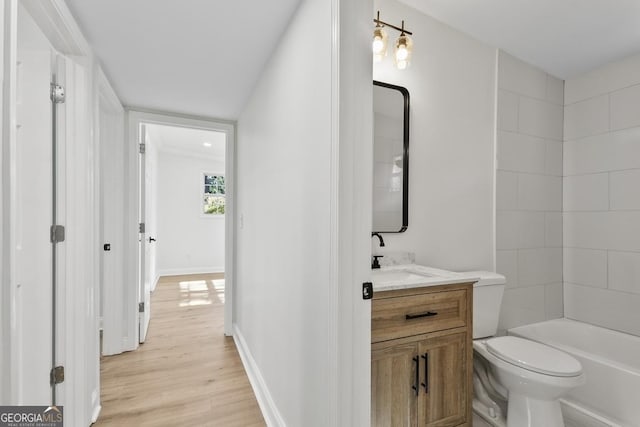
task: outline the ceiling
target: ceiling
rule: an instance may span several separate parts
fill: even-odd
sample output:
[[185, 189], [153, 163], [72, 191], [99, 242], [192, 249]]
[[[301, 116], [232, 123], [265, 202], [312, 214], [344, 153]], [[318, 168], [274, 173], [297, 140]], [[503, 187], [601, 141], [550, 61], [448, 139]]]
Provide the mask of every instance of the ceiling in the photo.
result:
[[[257, 1], [252, 0], [65, 0], [97, 55], [122, 102], [127, 106], [222, 119], [237, 119], [269, 57], [300, 0]], [[498, 47], [560, 78], [567, 78], [640, 51], [640, 0], [399, 0], [435, 18], [492, 46]]]
[[[226, 135], [224, 132], [220, 132], [190, 128], [152, 124], [146, 124], [148, 143], [153, 145], [160, 151], [176, 154], [193, 156], [225, 162], [225, 149]], [[210, 144], [210, 146], [204, 146], [205, 142]]]
[[224, 119], [236, 119], [255, 84], [257, 79], [300, 0], [255, 1], [250, 0], [65, 0], [102, 64], [104, 70], [121, 100], [126, 106]]
[[636, 0], [399, 0], [404, 3], [490, 45], [501, 49], [562, 79], [575, 76], [610, 62], [640, 52], [640, 1]]

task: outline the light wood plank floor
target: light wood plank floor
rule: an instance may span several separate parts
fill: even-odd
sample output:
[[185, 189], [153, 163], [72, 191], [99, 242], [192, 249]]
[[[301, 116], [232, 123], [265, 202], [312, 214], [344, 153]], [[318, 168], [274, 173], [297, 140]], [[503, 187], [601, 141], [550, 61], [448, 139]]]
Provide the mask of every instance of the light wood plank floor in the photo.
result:
[[266, 426], [232, 338], [223, 337], [223, 306], [224, 294], [221, 274], [162, 277], [152, 297], [152, 317], [146, 341], [137, 351], [101, 358], [102, 410], [96, 426], [218, 426], [233, 427]]

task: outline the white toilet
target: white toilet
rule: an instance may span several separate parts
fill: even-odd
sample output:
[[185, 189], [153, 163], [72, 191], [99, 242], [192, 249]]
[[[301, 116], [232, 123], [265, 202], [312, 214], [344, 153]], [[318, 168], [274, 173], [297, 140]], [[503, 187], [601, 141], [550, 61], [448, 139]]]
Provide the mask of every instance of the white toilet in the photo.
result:
[[585, 379], [580, 362], [571, 356], [561, 351], [539, 343], [513, 336], [495, 337], [505, 283], [505, 276], [490, 272], [472, 272], [481, 279], [474, 285], [473, 306], [474, 390], [474, 412], [494, 427], [564, 427], [559, 398], [575, 387], [584, 384]]

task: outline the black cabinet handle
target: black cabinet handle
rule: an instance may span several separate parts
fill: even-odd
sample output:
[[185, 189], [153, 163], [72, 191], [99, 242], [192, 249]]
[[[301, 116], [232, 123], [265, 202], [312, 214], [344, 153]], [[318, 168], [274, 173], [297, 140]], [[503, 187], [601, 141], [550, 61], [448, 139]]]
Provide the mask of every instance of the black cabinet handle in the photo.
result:
[[415, 385], [411, 387], [415, 392], [417, 397], [419, 393], [419, 364], [419, 356], [415, 356], [412, 360], [414, 361], [416, 365], [415, 374]]
[[426, 311], [428, 312], [417, 314], [408, 314], [404, 317], [406, 317], [406, 320], [410, 320], [419, 318], [436, 316], [439, 313], [431, 311]]
[[425, 382], [421, 384], [424, 388], [425, 389], [425, 393], [428, 393], [429, 375], [429, 371], [428, 360], [429, 354], [425, 353], [422, 357], [424, 360], [425, 378]]

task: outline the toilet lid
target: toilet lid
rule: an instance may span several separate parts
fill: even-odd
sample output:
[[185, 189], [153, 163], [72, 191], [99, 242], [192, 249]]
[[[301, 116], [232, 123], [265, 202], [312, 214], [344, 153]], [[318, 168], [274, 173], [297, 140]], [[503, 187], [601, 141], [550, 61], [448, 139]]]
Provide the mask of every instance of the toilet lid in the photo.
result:
[[579, 361], [568, 354], [556, 349], [540, 343], [512, 336], [504, 336], [487, 340], [486, 347], [490, 353], [508, 363], [539, 373], [552, 376], [571, 377], [580, 375], [582, 371], [582, 367]]

